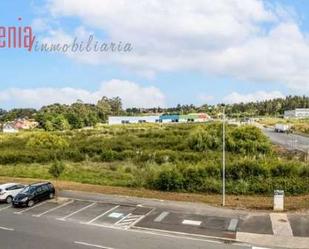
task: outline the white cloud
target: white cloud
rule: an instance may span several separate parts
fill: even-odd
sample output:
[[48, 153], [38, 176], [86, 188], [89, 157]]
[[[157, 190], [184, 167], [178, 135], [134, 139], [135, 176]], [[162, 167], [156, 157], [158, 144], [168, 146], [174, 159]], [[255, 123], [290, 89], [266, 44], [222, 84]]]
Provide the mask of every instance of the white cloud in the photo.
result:
[[283, 98], [285, 97], [281, 92], [277, 91], [268, 92], [262, 91], [257, 91], [257, 92], [246, 94], [241, 94], [237, 92], [233, 92], [224, 98], [223, 101], [227, 103], [243, 103], [260, 101], [272, 99], [277, 98]]
[[96, 103], [102, 96], [113, 97], [120, 96], [122, 99], [124, 107], [151, 107], [158, 106], [165, 107], [165, 95], [157, 88], [152, 86], [146, 87], [141, 86], [134, 82], [122, 80], [114, 79], [102, 83], [99, 89], [95, 91], [90, 91], [82, 89], [65, 87], [67, 88], [38, 88], [28, 89], [12, 88], [0, 91], [0, 102], [4, 103], [13, 103], [15, 107], [29, 107], [29, 106], [38, 108], [44, 105], [55, 103], [70, 104], [79, 99], [87, 103]]
[[298, 91], [309, 93], [309, 47], [309, 42], [306, 34], [301, 32], [296, 14], [284, 6], [279, 4], [269, 7], [265, 2], [257, 0], [197, 0], [193, 1], [181, 0], [146, 0], [142, 2], [138, 0], [125, 1], [103, 0], [49, 0], [48, 8], [53, 17], [71, 16], [80, 18], [82, 25], [103, 31], [112, 40], [133, 42], [134, 51], [126, 55], [116, 55], [110, 56], [93, 54], [84, 54], [73, 57], [87, 63], [114, 63], [126, 66], [138, 72], [145, 72], [152, 77], [154, 73], [162, 71], [194, 70], [211, 73], [215, 75], [226, 76], [249, 81], [276, 82]]

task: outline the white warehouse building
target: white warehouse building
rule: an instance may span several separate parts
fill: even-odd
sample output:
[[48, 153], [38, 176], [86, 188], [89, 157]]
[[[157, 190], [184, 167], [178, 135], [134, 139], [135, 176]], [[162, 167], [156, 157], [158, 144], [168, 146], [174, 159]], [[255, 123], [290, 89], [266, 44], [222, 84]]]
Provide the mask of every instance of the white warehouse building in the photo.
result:
[[108, 124], [112, 125], [115, 124], [126, 124], [147, 123], [154, 123], [159, 122], [160, 118], [159, 114], [154, 116], [110, 116], [108, 119]]
[[284, 112], [284, 118], [309, 118], [309, 108], [297, 108], [294, 110], [288, 110]]

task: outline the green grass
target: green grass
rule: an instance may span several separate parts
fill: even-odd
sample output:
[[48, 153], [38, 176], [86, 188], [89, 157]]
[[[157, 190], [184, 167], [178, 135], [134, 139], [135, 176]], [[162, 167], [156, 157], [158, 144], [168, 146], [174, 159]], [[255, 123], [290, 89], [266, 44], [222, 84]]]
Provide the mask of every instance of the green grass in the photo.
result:
[[[54, 161], [63, 161], [66, 166], [60, 180], [101, 185], [134, 187], [172, 191], [214, 193], [220, 193], [221, 188], [222, 126], [220, 123], [182, 124], [166, 125], [154, 124], [105, 126], [92, 130], [57, 132], [27, 132], [15, 134], [0, 134], [0, 176], [50, 179], [49, 169]], [[227, 189], [230, 193], [239, 194], [269, 194], [276, 188], [281, 188], [292, 194], [299, 194], [308, 193], [309, 187], [309, 165], [292, 157], [288, 157], [273, 150], [269, 140], [258, 128], [249, 126], [238, 127], [230, 125], [226, 128], [227, 170]]]
[[[123, 165], [119, 164], [115, 167], [113, 163], [97, 163], [89, 162], [79, 163], [75, 163], [65, 162], [65, 170], [59, 179], [62, 180], [74, 181], [82, 183], [88, 183], [101, 185], [120, 186], [127, 186], [129, 182], [133, 180], [133, 175], [125, 172]], [[19, 164], [15, 165], [0, 165], [0, 176], [18, 177], [27, 178], [48, 179], [52, 178], [48, 171], [51, 164]]]

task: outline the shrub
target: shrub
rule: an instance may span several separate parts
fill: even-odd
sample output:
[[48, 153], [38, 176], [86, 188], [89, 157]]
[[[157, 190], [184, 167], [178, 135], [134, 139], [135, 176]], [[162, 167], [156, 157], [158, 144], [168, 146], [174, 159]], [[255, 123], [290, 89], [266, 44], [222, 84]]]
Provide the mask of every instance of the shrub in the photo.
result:
[[298, 172], [298, 165], [297, 165], [294, 163], [280, 163], [275, 166], [271, 168], [271, 170], [272, 176], [277, 177], [289, 177], [296, 176]]
[[50, 133], [45, 132], [43, 133], [37, 133], [30, 137], [28, 141], [26, 146], [29, 148], [49, 149], [57, 150], [61, 150], [66, 148], [69, 147], [69, 144], [66, 139], [63, 138], [57, 135]]
[[59, 161], [55, 161], [50, 167], [48, 171], [50, 175], [51, 175], [55, 178], [59, 178], [61, 174], [62, 174], [65, 169], [65, 164], [63, 162]]
[[163, 191], [179, 191], [183, 189], [183, 176], [175, 166], [166, 166], [161, 170], [152, 184], [155, 189]]

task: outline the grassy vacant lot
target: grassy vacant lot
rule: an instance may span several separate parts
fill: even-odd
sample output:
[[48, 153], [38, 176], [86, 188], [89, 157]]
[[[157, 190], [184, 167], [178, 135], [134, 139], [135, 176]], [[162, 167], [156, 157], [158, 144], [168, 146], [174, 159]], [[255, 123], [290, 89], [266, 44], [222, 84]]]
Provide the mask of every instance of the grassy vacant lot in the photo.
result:
[[273, 126], [278, 123], [284, 123], [292, 125], [292, 128], [295, 132], [309, 135], [309, 119], [288, 119], [278, 118], [274, 118], [268, 117], [270, 118], [264, 118], [259, 121], [262, 124], [270, 126]]
[[[64, 162], [66, 168], [58, 180], [117, 187], [129, 187], [133, 189], [144, 189], [174, 192], [205, 194], [221, 194], [221, 125], [217, 123], [203, 124], [151, 125], [150, 124], [118, 126], [105, 126], [97, 130], [58, 132], [30, 132], [7, 135], [0, 135], [0, 176], [51, 179], [48, 170], [55, 160]], [[309, 190], [309, 168], [308, 164], [284, 156], [274, 151], [269, 141], [258, 128], [249, 126], [240, 127], [228, 126], [226, 143], [227, 155], [227, 193], [234, 195], [267, 195], [272, 194], [274, 189], [284, 189], [288, 195], [307, 195]]]

